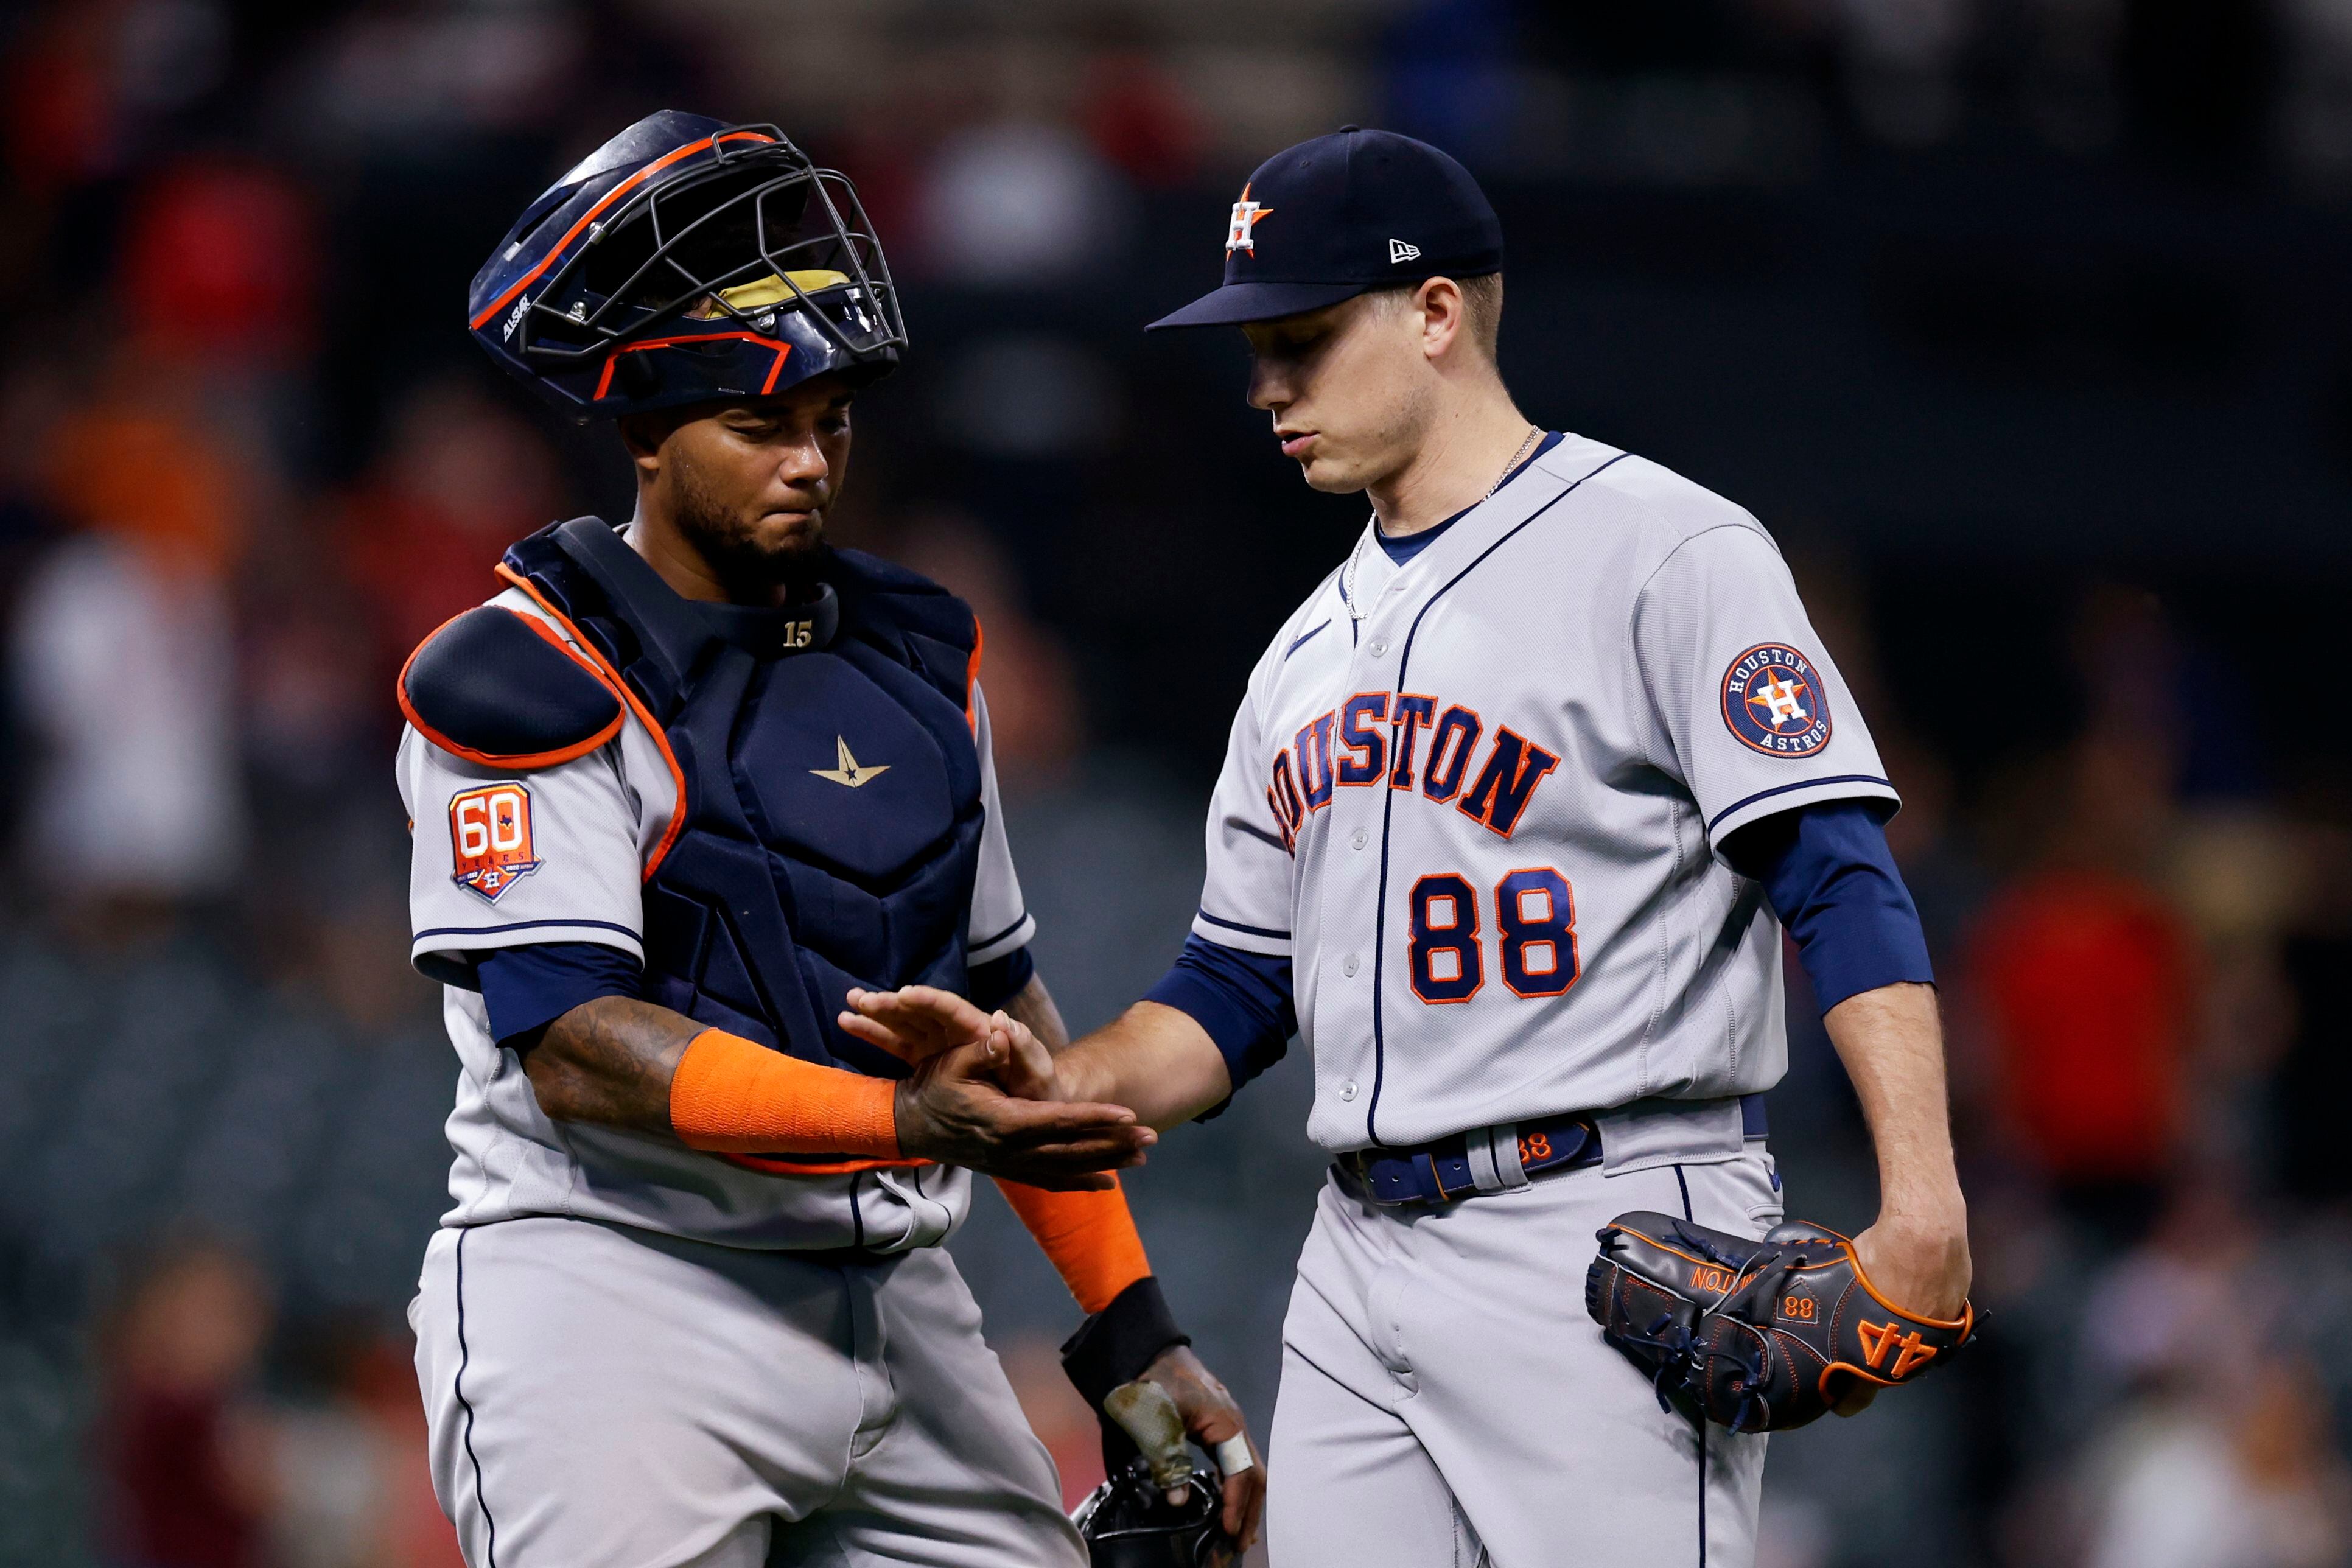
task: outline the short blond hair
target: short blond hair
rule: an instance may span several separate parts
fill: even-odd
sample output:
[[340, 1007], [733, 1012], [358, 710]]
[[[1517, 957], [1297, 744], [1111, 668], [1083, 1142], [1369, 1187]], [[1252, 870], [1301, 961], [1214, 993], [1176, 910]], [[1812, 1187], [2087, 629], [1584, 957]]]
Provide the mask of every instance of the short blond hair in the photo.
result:
[[1505, 294], [1503, 275], [1498, 271], [1457, 280], [1465, 299], [1467, 324], [1474, 338], [1490, 362], [1496, 359]]
[[[1465, 325], [1473, 342], [1490, 363], [1497, 362], [1499, 331], [1504, 301], [1504, 279], [1500, 271], [1454, 279], [1464, 296]], [[1419, 282], [1378, 289], [1386, 309], [1398, 309], [1412, 299], [1421, 286]]]

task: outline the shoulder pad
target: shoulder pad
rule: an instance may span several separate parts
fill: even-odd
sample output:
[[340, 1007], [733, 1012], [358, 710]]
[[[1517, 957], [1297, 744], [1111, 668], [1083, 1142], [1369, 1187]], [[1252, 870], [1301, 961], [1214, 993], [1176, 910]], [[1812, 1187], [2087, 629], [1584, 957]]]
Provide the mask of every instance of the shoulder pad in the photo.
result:
[[442, 626], [412, 654], [398, 680], [398, 700], [403, 713], [427, 741], [459, 758], [497, 767], [524, 769], [555, 765], [585, 754], [610, 741], [621, 728], [624, 706], [604, 675], [537, 618], [493, 605], [466, 612]]
[[975, 618], [970, 605], [944, 587], [903, 566], [858, 551], [836, 549], [831, 578], [847, 610], [852, 601], [872, 619], [887, 622], [893, 628], [944, 642], [968, 654], [979, 640]]
[[898, 650], [895, 656], [960, 706], [969, 707], [969, 690], [977, 669], [982, 630], [970, 605], [940, 585], [907, 568], [859, 551], [835, 550], [830, 579], [842, 601], [844, 629]]

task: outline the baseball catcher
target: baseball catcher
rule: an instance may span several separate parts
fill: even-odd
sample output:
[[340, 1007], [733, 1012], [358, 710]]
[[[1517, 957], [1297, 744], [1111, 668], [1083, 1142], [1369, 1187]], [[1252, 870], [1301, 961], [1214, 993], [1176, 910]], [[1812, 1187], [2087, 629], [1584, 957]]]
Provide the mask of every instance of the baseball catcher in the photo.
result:
[[1175, 1427], [1220, 1455], [1210, 1525], [1241, 1542], [1255, 1533], [1264, 1478], [1237, 1407], [1176, 1326], [1116, 1179], [1152, 1142], [1127, 1108], [1017, 1102], [989, 1080], [984, 1053], [909, 1061], [845, 1034], [832, 1019], [861, 987], [951, 984], [1058, 1043], [1067, 1035], [1028, 949], [1033, 933], [998, 799], [980, 625], [969, 605], [913, 572], [826, 540], [852, 450], [852, 405], [898, 362], [908, 340], [881, 246], [845, 175], [818, 166], [778, 128], [663, 111], [624, 131], [549, 186], [499, 243], [473, 282], [467, 322], [492, 360], [568, 418], [609, 421], [636, 487], [632, 515], [554, 521], [506, 551], [491, 598], [436, 631], [401, 671], [399, 779], [412, 825], [413, 963], [440, 984], [457, 1058], [451, 1197], [412, 1307], [435, 1487], [472, 1568], [1081, 1568], [1087, 1552], [944, 1243], [967, 1214], [975, 1173], [994, 1177], [1086, 1315], [1071, 1354], [1091, 1399], [1141, 1381]]

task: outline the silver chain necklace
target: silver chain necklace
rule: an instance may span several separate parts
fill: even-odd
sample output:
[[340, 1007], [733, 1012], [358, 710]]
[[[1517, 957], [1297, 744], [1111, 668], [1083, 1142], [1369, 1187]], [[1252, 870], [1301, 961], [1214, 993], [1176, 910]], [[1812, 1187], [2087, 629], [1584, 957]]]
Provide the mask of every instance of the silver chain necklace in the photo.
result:
[[[1358, 607], [1355, 592], [1356, 574], [1368, 533], [1360, 535], [1343, 568], [1340, 584], [1343, 604], [1352, 620], [1360, 621], [1366, 613]], [[1541, 426], [1531, 426], [1520, 445], [1474, 507], [1492, 498], [1525, 458], [1530, 447], [1542, 436]], [[1378, 524], [1376, 512], [1371, 524], [1372, 531], [1377, 531]]]

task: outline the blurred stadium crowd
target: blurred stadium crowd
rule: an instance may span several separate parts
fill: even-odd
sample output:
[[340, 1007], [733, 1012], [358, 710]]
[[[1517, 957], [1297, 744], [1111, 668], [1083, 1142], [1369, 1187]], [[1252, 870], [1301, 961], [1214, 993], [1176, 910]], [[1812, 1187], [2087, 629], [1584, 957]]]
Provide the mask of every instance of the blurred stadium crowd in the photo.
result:
[[[1198, 884], [1198, 817], [1234, 700], [1269, 627], [1343, 549], [1359, 506], [1306, 495], [1242, 403], [1236, 343], [1144, 342], [1134, 329], [1211, 279], [1231, 191], [1267, 152], [1354, 119], [1437, 140], [1489, 182], [1514, 246], [1505, 367], [1532, 416], [1643, 450], [1751, 506], [1781, 538], [1909, 803], [1891, 831], [1937, 948], [1989, 1337], [1959, 1373], [1776, 1445], [1767, 1490], [1767, 1563], [2292, 1568], [2352, 1562], [2352, 751], [2341, 717], [2352, 501], [2352, 5], [2346, 0], [1681, 0], [1599, 8], [1517, 0], [870, 0], [831, 7], [786, 0], [57, 0], [0, 5], [0, 1562], [147, 1568], [426, 1568], [457, 1560], [427, 1485], [403, 1309], [442, 1194], [453, 1066], [430, 987], [407, 971], [392, 675], [425, 631], [486, 595], [502, 545], [554, 517], [626, 507], [624, 467], [598, 433], [555, 429], [478, 363], [460, 329], [464, 283], [520, 205], [583, 150], [660, 106], [775, 121], [856, 179], [908, 290], [910, 363], [864, 405], [844, 535], [933, 574], [973, 601], [988, 628], [987, 683], [1044, 972], [1081, 1028], [1141, 992], [1180, 944]], [[1131, 1188], [1177, 1307], [1265, 1431], [1292, 1257], [1320, 1164], [1302, 1136], [1305, 1076], [1278, 1069], [1213, 1125], [1171, 1137]], [[954, 1247], [1074, 1493], [1099, 1472], [1051, 1352], [1075, 1309], [992, 1199]], [[1867, 1144], [1791, 965], [1792, 1070], [1771, 1111], [1797, 1213], [1858, 1227], [1874, 1202]]]

